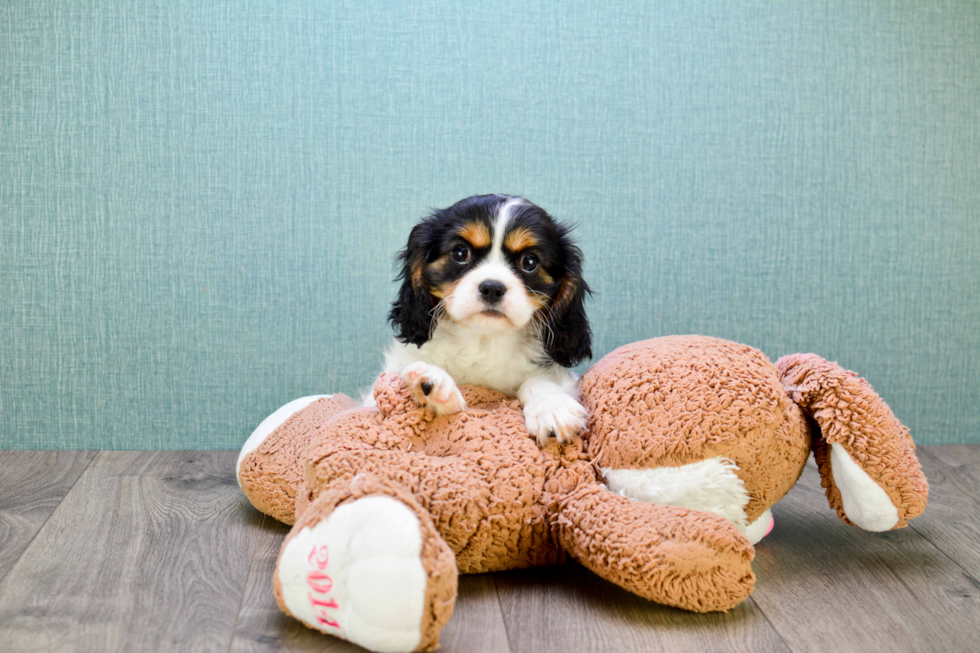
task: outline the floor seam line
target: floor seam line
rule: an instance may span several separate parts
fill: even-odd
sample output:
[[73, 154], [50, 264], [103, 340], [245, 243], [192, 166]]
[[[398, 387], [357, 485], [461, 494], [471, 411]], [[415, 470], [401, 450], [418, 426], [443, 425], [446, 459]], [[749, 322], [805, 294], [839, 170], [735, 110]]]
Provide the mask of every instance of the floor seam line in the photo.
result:
[[[235, 617], [227, 650], [228, 653], [230, 652], [235, 640], [235, 636], [246, 596], [252, 569], [253, 569], [256, 555], [259, 547], [257, 545], [250, 559], [248, 570], [244, 584], [240, 601]], [[267, 517], [264, 513], [259, 526], [260, 530], [264, 527]]]
[[754, 597], [750, 595], [747, 599], [749, 601], [757, 608], [778, 638], [780, 642], [782, 642], [786, 649], [792, 653], [795, 649], [784, 637], [766, 613], [760, 604], [756, 601]]
[[[969, 571], [963, 567], [957, 559], [953, 557], [938, 544], [935, 542], [915, 524], [914, 519], [907, 521], [907, 527], [920, 536], [938, 551], [947, 558], [965, 575], [970, 578], [973, 578]], [[959, 468], [953, 468], [948, 464], [925, 451], [926, 457], [936, 464], [946, 468], [947, 473], [956, 473]], [[968, 468], [967, 471], [968, 474], [972, 479], [974, 476]], [[924, 510], [929, 509], [927, 505]]]
[[500, 597], [499, 589], [497, 583], [497, 574], [493, 574], [493, 582], [494, 592], [504, 627], [508, 650], [510, 653], [514, 653], [515, 649], [512, 641], [510, 629], [507, 618], [504, 613], [503, 606]]
[[944, 556], [949, 559], [952, 563], [966, 575], [971, 577], [969, 571], [962, 566], [958, 560], [954, 558], [933, 541], [924, 533], [911, 523], [909, 523], [908, 527], [920, 536]]
[[[95, 455], [90, 459], [69, 489], [33, 535], [17, 559], [0, 579], [0, 587], [2, 587], [4, 581], [15, 570], [38, 536], [53, 516], [64, 502], [74, 490], [80, 480], [88, 470], [96, 459], [103, 453], [103, 450], [97, 450]], [[74, 450], [77, 451], [86, 451], [84, 450]]]

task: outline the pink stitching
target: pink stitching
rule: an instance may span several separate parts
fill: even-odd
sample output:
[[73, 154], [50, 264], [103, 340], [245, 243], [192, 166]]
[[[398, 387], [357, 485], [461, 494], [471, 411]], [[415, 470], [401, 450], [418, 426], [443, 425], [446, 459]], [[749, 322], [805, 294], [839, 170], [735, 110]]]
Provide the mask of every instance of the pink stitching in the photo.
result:
[[327, 575], [317, 571], [310, 571], [307, 578], [308, 583], [316, 592], [324, 594], [328, 593], [332, 588], [332, 579]]
[[317, 619], [320, 624], [329, 626], [334, 627], [339, 629], [340, 628], [339, 624], [335, 621], [331, 620], [317, 614]]
[[339, 606], [334, 599], [330, 599], [329, 601], [325, 601], [315, 598], [311, 593], [309, 597], [314, 608], [319, 607], [339, 609]]
[[311, 564], [316, 564], [321, 571], [327, 566], [328, 560], [328, 551], [325, 545], [321, 546], [318, 552], [316, 545], [315, 544], [308, 559]]
[[327, 565], [329, 557], [327, 547], [324, 545], [318, 548], [315, 544], [308, 558], [308, 562], [316, 566], [319, 570], [313, 570], [308, 573], [307, 578], [308, 584], [312, 590], [308, 595], [314, 610], [320, 609], [320, 613], [314, 613], [319, 624], [340, 629], [338, 622], [329, 618], [323, 610], [327, 608], [336, 609], [340, 607], [335, 600], [331, 598], [327, 600], [316, 598], [313, 593], [328, 594], [332, 588], [332, 578], [323, 572]]

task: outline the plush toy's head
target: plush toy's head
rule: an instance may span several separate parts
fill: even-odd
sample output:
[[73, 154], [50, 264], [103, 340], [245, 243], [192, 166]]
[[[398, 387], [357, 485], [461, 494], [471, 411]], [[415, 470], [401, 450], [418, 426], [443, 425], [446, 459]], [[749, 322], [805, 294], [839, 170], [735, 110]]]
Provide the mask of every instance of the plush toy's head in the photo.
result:
[[829, 502], [843, 521], [875, 532], [901, 527], [924, 510], [928, 491], [909, 433], [865, 379], [813, 354], [791, 355], [773, 363], [758, 350], [733, 342], [701, 336], [670, 336], [625, 345], [604, 357], [584, 375], [579, 385], [591, 418], [589, 451], [610, 490], [646, 502], [699, 509], [721, 515], [738, 525], [754, 544], [772, 529], [771, 507], [795, 484], [812, 449]]

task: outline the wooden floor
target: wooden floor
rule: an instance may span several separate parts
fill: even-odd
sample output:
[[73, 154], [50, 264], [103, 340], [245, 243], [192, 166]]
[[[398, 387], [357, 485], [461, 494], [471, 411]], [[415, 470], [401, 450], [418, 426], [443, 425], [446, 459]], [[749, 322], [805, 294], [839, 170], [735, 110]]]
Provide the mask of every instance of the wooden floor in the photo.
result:
[[[4, 452], [0, 452], [0, 651], [353, 651], [361, 649], [306, 629], [277, 610], [270, 587], [273, 565], [286, 528], [252, 509], [238, 489], [233, 468], [238, 452]], [[727, 614], [697, 615], [643, 601], [575, 566], [463, 577], [456, 612], [441, 637], [445, 653], [455, 652], [696, 651], [980, 651], [980, 447], [976, 446], [921, 447], [919, 451], [931, 488], [929, 509], [907, 529], [877, 535], [842, 525], [826, 506], [812, 462], [794, 490], [774, 510], [776, 530], [756, 549], [757, 586], [749, 600]]]

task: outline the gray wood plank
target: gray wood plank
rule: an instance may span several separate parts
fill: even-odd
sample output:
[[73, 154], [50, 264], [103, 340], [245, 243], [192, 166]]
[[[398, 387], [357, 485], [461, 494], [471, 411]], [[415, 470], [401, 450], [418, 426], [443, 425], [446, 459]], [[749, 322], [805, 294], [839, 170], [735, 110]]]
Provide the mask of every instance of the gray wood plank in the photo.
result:
[[[288, 526], [268, 517], [264, 517], [260, 525], [260, 532], [248, 575], [248, 579], [229, 650], [238, 653], [253, 653], [290, 650], [287, 645], [289, 637], [287, 633], [293, 626], [302, 628], [299, 623], [283, 615], [276, 604], [272, 588], [272, 574], [281, 543], [289, 530]], [[242, 511], [255, 511], [250, 505]]]
[[919, 447], [918, 454], [930, 485], [929, 503], [924, 514], [910, 523], [911, 527], [950, 557], [962, 568], [965, 579], [980, 589], [980, 444], [967, 447]]
[[954, 469], [966, 468], [972, 471], [976, 476], [980, 469], [980, 444], [969, 444], [967, 445], [938, 445], [920, 446], [917, 451], [942, 462]]
[[797, 486], [774, 509], [775, 529], [758, 547], [754, 568], [760, 580], [752, 597], [793, 651], [919, 651], [980, 651], [980, 589], [965, 577], [962, 568], [911, 527], [876, 535], [841, 523], [826, 504], [812, 459]]
[[[90, 452], [0, 452], [0, 638], [6, 650], [116, 650], [361, 651], [357, 647], [312, 631], [279, 612], [271, 591], [271, 573], [286, 527], [261, 516], [248, 505], [233, 479], [235, 452], [119, 452], [94, 454]], [[932, 487], [929, 509], [908, 529], [879, 535], [842, 525], [826, 505], [812, 462], [797, 487], [775, 508], [776, 530], [758, 547], [755, 569], [759, 579], [754, 596], [729, 614], [696, 615], [647, 602], [606, 583], [578, 565], [463, 577], [456, 613], [442, 635], [443, 651], [587, 651], [730, 650], [735, 651], [980, 650], [980, 446], [920, 447], [920, 456]]]
[[512, 650], [516, 653], [615, 651], [619, 653], [644, 652], [789, 651], [787, 647], [751, 599], [727, 613], [696, 614], [646, 601], [599, 578], [582, 566], [570, 565], [495, 574], [495, 579]]
[[210, 651], [228, 649], [255, 544], [254, 531], [262, 516], [245, 509], [246, 500], [238, 488], [234, 473], [235, 452], [100, 452], [0, 585], [0, 625], [5, 651], [99, 650]]
[[460, 577], [458, 601], [453, 616], [441, 635], [441, 651], [448, 653], [501, 653], [511, 651], [502, 611], [494, 581], [494, 574], [479, 574]]
[[0, 451], [0, 581], [4, 578], [95, 456], [96, 451]]
[[[249, 575], [249, 579], [230, 650], [234, 653], [257, 653], [321, 651], [342, 652], [364, 651], [361, 648], [305, 627], [298, 621], [283, 614], [276, 604], [272, 588], [272, 575], [282, 541], [289, 529], [268, 517], [261, 528], [262, 532]], [[496, 653], [509, 651], [502, 615], [491, 575], [461, 576], [457, 604], [452, 618], [441, 634], [441, 653]]]

